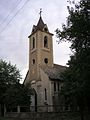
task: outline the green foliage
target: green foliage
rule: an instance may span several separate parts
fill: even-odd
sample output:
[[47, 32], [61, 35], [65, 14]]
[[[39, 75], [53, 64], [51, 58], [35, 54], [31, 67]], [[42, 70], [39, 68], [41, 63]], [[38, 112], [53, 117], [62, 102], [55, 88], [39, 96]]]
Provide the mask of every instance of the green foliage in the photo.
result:
[[56, 34], [59, 39], [59, 42], [66, 41], [72, 42], [71, 43], [71, 47], [70, 47], [73, 52], [73, 54], [68, 62], [69, 67], [67, 69], [62, 75], [65, 81], [62, 91], [67, 95], [70, 96], [70, 99], [74, 97], [79, 105], [84, 107], [84, 104], [89, 104], [86, 106], [90, 106], [90, 71], [90, 2], [88, 1], [81, 1], [81, 2], [77, 4], [73, 3], [74, 5], [74, 7], [68, 7], [69, 15], [67, 19], [67, 24], [62, 26], [63, 30], [61, 32], [58, 28], [56, 31]]
[[10, 61], [8, 64], [6, 61], [0, 60], [0, 83], [3, 84], [1, 83], [6, 84], [14, 84], [19, 83], [19, 82], [21, 78], [19, 71], [16, 67], [16, 64], [15, 66], [11, 65]]
[[4, 104], [11, 107], [13, 106], [22, 105], [30, 105], [30, 91], [27, 87], [22, 84], [20, 84], [20, 82], [21, 76], [19, 71], [16, 67], [16, 64], [15, 66], [11, 65], [10, 61], [8, 64], [6, 61], [0, 60], [0, 104]]
[[21, 106], [25, 106], [30, 105], [30, 96], [31, 92], [30, 94], [30, 89], [29, 89], [22, 84], [16, 84], [18, 85], [14, 84], [16, 85], [11, 85], [9, 89], [8, 88], [4, 95], [4, 102], [6, 106], [12, 107], [20, 105]]
[[88, 48], [90, 45], [90, 40], [89, 42], [90, 38], [90, 2], [80, 2], [79, 5], [76, 5], [75, 3], [75, 8], [71, 7], [72, 8], [68, 7], [69, 15], [67, 19], [67, 24], [65, 25], [64, 23], [62, 27], [63, 29], [63, 31], [60, 31], [58, 28], [56, 31], [57, 37], [60, 39], [59, 42], [62, 41], [70, 41], [72, 43], [71, 47], [72, 51], [73, 49], [77, 52], [78, 52], [82, 49], [88, 49]]
[[11, 65], [10, 61], [8, 64], [6, 61], [0, 60], [0, 103], [4, 102], [3, 101], [3, 96], [7, 89], [8, 88], [11, 86], [9, 85], [18, 84], [21, 78], [20, 75], [19, 71], [16, 67], [16, 66]]

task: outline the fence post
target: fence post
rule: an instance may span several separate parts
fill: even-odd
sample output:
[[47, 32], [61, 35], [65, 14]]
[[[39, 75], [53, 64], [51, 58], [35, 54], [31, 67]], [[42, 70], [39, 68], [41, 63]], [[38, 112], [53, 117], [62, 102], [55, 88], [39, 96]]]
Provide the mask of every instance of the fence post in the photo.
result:
[[4, 103], [4, 117], [6, 113], [6, 107]]
[[20, 106], [17, 106], [17, 112], [20, 113]]

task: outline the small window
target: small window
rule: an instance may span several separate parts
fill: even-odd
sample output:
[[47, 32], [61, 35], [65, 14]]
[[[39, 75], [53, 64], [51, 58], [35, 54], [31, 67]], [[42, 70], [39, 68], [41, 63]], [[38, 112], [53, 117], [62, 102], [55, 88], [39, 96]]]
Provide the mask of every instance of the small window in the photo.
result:
[[45, 95], [45, 100], [47, 100], [47, 92], [46, 88], [44, 89]]
[[35, 38], [33, 36], [33, 41], [32, 46], [34, 50], [35, 47]]
[[58, 91], [60, 90], [59, 82], [57, 83]]
[[33, 64], [35, 64], [35, 59], [33, 59]]
[[48, 59], [46, 58], [45, 57], [44, 61], [47, 65], [48, 62]]
[[46, 35], [44, 38], [44, 47], [46, 47], [47, 49], [48, 45], [48, 39]]
[[47, 32], [48, 30], [45, 26], [44, 30]]
[[56, 91], [56, 82], [54, 82], [54, 91]]
[[32, 32], [34, 32], [35, 29], [33, 28]]

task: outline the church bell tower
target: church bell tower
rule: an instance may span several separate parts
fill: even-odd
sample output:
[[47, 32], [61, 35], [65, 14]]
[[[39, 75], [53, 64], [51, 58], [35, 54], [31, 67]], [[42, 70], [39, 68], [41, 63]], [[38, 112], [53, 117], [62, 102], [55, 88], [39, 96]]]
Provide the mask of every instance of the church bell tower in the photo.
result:
[[52, 38], [53, 34], [49, 32], [49, 30], [46, 24], [44, 24], [44, 23], [41, 16], [41, 10], [40, 12], [40, 17], [38, 22], [36, 26], [34, 25], [33, 25], [32, 31], [29, 37], [28, 36], [29, 40], [29, 75], [30, 81], [36, 80], [34, 81], [36, 81], [40, 80], [40, 76], [39, 72], [41, 71], [39, 71], [40, 69], [38, 68], [43, 67], [43, 68], [49, 66], [53, 67], [53, 47]]

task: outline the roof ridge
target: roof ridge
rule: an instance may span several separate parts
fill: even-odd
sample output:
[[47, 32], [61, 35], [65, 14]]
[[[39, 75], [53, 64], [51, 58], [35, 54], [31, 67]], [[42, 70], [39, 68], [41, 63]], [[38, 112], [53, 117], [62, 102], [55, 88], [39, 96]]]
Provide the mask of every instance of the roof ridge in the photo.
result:
[[63, 65], [55, 64], [53, 65], [56, 66], [66, 67], [68, 66]]

